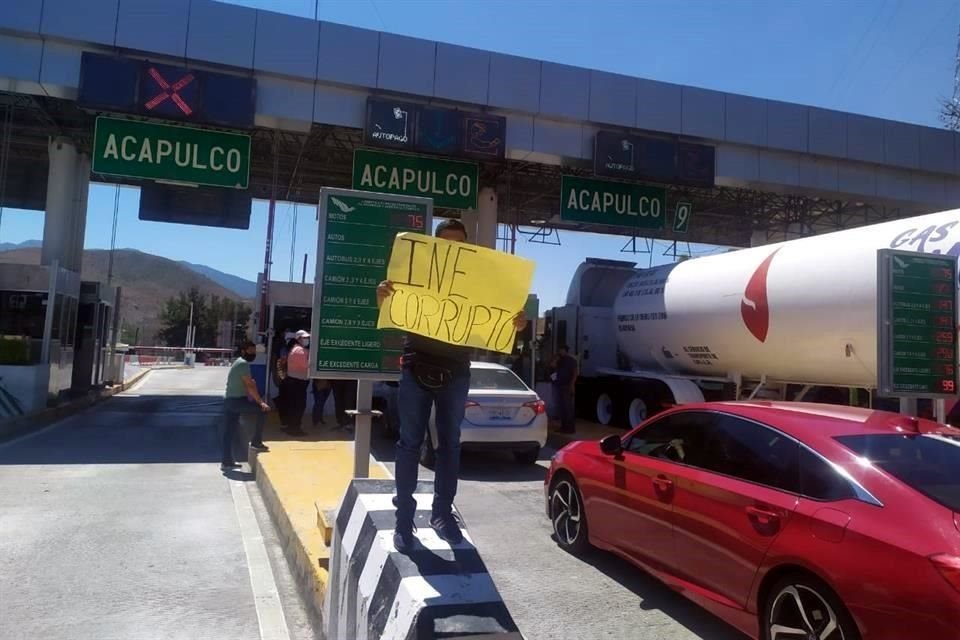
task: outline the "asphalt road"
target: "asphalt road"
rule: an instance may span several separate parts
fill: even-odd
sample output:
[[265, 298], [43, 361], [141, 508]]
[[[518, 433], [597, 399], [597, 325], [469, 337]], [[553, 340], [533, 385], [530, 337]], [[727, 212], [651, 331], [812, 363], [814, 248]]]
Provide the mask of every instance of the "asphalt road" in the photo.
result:
[[[317, 640], [254, 481], [243, 471], [224, 476], [219, 470], [216, 430], [225, 369], [153, 371], [140, 386], [31, 436], [0, 445], [0, 637], [4, 640], [152, 640], [156, 639], [215, 640]], [[507, 605], [527, 640], [575, 640], [607, 638], [646, 640], [745, 640], [741, 635], [638, 570], [601, 551], [579, 559], [558, 549], [543, 511], [542, 483], [551, 451], [546, 449], [538, 465], [519, 465], [508, 454], [468, 453], [464, 456], [457, 504]], [[385, 438], [374, 438], [374, 455], [392, 469], [393, 443]]]
[[[640, 640], [747, 640], [746, 637], [639, 570], [608, 553], [596, 551], [581, 559], [559, 549], [552, 538], [551, 526], [544, 513], [543, 482], [553, 450], [545, 449], [537, 465], [518, 465], [511, 455], [496, 452], [464, 453], [456, 503], [475, 542], [516, 623], [527, 640], [595, 640], [605, 638]], [[374, 456], [393, 471], [393, 443], [379, 436], [374, 443]], [[433, 477], [428, 468], [420, 468], [422, 478]]]
[[153, 371], [140, 386], [35, 434], [0, 445], [0, 638], [7, 640], [159, 640], [316, 640], [252, 476], [242, 471], [225, 476], [220, 472], [217, 430], [225, 369]]

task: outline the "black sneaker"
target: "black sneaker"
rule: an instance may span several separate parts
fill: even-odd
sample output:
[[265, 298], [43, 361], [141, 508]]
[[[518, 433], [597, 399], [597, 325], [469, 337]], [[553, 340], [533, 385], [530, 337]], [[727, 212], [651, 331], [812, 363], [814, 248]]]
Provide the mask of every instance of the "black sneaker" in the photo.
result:
[[431, 518], [430, 525], [436, 532], [440, 538], [452, 544], [457, 544], [463, 541], [463, 535], [461, 529], [461, 523], [455, 515], [451, 513], [443, 516], [435, 515]]
[[398, 526], [395, 531], [393, 538], [394, 545], [397, 551], [401, 553], [408, 553], [414, 549], [416, 539], [413, 533], [416, 527], [406, 528], [402, 528]]
[[270, 448], [262, 442], [250, 442], [250, 448], [262, 452], [268, 452]]
[[232, 463], [222, 463], [220, 467], [222, 471], [235, 470], [241, 468], [241, 464], [234, 462]]

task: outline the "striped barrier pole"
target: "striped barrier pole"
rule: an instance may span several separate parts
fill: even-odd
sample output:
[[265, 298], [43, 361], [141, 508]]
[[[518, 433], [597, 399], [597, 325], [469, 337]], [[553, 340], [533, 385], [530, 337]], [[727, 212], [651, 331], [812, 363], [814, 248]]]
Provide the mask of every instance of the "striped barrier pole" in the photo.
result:
[[429, 525], [434, 482], [419, 482], [414, 496], [417, 502], [415, 521], [418, 544], [410, 553], [401, 554], [394, 546], [395, 509], [393, 503], [395, 488], [393, 480], [353, 479], [337, 510], [332, 539], [328, 581], [323, 614], [326, 640], [430, 640], [449, 637], [491, 640], [523, 640], [513, 620], [466, 529], [463, 542], [453, 546], [438, 537]]

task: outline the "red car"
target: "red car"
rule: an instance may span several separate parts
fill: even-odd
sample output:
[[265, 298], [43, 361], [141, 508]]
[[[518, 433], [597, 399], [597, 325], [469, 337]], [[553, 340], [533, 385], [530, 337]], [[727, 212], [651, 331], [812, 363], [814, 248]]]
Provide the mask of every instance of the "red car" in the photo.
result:
[[615, 553], [652, 574], [750, 636], [762, 640], [907, 640], [960, 638], [960, 429], [886, 412], [819, 404], [753, 402], [688, 405], [659, 414], [623, 436], [571, 443], [556, 454], [545, 482], [547, 511], [560, 547], [580, 553], [591, 545]]

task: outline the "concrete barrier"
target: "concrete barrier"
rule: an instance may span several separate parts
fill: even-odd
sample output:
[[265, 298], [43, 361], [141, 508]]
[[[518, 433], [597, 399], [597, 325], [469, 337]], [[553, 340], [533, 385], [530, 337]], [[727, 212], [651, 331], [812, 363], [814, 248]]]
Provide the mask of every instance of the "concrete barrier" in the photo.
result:
[[463, 542], [453, 546], [439, 538], [428, 524], [433, 496], [433, 482], [420, 482], [416, 489], [417, 510], [415, 518], [417, 545], [408, 555], [397, 552], [393, 544], [395, 513], [392, 501], [396, 488], [392, 480], [355, 479], [351, 482], [337, 510], [333, 531], [328, 584], [323, 615], [326, 640], [432, 640], [436, 638], [522, 639], [520, 634], [466, 529]]

